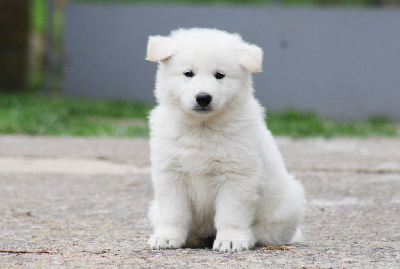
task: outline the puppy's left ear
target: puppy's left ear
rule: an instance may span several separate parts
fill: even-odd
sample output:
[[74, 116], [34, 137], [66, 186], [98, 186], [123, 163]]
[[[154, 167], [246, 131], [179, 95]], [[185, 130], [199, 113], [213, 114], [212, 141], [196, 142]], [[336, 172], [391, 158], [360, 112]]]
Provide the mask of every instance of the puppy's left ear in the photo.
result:
[[245, 45], [240, 46], [238, 50], [238, 59], [240, 64], [248, 70], [255, 73], [261, 71], [262, 69], [262, 63], [263, 53], [262, 49], [255, 45], [247, 44], [243, 44]]
[[147, 53], [146, 60], [155, 62], [167, 60], [169, 58], [176, 52], [176, 46], [175, 42], [172, 38], [168, 37], [160, 36], [150, 36], [148, 42], [147, 49]]

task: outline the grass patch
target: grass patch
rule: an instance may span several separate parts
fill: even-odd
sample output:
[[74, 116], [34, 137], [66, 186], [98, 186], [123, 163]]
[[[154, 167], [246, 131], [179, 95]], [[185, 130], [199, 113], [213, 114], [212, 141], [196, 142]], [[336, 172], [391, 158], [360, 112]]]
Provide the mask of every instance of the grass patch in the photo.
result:
[[311, 112], [305, 112], [301, 113], [293, 109], [278, 113], [274, 113], [267, 116], [267, 124], [271, 131], [276, 135], [285, 135], [295, 137], [309, 137], [322, 136], [327, 138], [337, 136], [357, 137], [380, 136], [399, 136], [399, 124], [383, 118], [373, 118], [367, 121], [353, 121], [349, 122], [328, 120], [322, 118], [316, 114]]
[[[125, 137], [147, 137], [149, 130], [147, 123], [147, 116], [152, 106], [132, 101], [110, 100], [89, 100], [65, 97], [54, 97], [50, 98], [35, 94], [4, 94], [0, 95], [0, 134], [54, 135], [59, 136], [102, 136]], [[311, 137], [320, 136], [324, 137], [347, 136], [365, 137], [370, 136], [399, 136], [399, 124], [384, 119], [376, 118], [363, 122], [339, 122], [326, 120], [313, 113], [301, 113], [294, 110], [289, 110], [281, 113], [268, 114], [267, 123], [272, 132], [276, 135], [282, 135], [296, 137]]]
[[150, 106], [135, 102], [112, 100], [86, 100], [73, 98], [59, 97], [49, 98], [38, 95], [28, 94], [10, 95], [0, 94], [0, 134], [7, 134], [51, 135], [74, 136], [104, 136], [127, 137], [141, 137], [148, 136], [147, 115], [152, 106]]

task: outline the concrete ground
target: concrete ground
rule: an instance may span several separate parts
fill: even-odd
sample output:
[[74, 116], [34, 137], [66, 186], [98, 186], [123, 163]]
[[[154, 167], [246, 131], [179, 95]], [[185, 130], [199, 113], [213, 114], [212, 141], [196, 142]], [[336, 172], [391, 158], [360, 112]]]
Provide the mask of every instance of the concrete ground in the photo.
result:
[[11, 136], [0, 136], [0, 268], [227, 268], [400, 268], [400, 139], [373, 138], [367, 139], [316, 139], [296, 140], [285, 138], [277, 139], [290, 171], [304, 183], [309, 203], [303, 223], [303, 229], [306, 239], [304, 243], [284, 248], [261, 248], [234, 254], [221, 254], [208, 249], [187, 249], [152, 251], [148, 249], [147, 240], [151, 233], [146, 213], [152, 194], [149, 171], [149, 156], [148, 141], [144, 139], [72, 138]]

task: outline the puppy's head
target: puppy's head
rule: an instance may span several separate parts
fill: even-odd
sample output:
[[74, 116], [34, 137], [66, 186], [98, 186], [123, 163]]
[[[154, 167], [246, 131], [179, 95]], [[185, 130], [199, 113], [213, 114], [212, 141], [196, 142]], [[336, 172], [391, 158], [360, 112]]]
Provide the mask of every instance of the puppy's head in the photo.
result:
[[155, 95], [160, 104], [167, 103], [180, 108], [185, 112], [201, 116], [207, 116], [219, 113], [230, 105], [237, 105], [244, 101], [252, 95], [251, 72], [260, 72], [262, 67], [262, 51], [259, 47], [244, 42], [239, 35], [212, 29], [182, 29], [172, 32], [170, 36], [151, 36], [148, 41], [147, 54], [147, 60], [159, 63]]

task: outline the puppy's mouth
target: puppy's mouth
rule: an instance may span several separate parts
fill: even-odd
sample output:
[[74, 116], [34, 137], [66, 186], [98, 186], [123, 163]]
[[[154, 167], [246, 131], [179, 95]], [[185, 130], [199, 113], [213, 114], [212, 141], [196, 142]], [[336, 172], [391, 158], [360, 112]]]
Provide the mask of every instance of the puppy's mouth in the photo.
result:
[[193, 108], [194, 111], [201, 114], [205, 114], [210, 112], [213, 111], [212, 107], [209, 106], [205, 107], [201, 106], [197, 106]]

